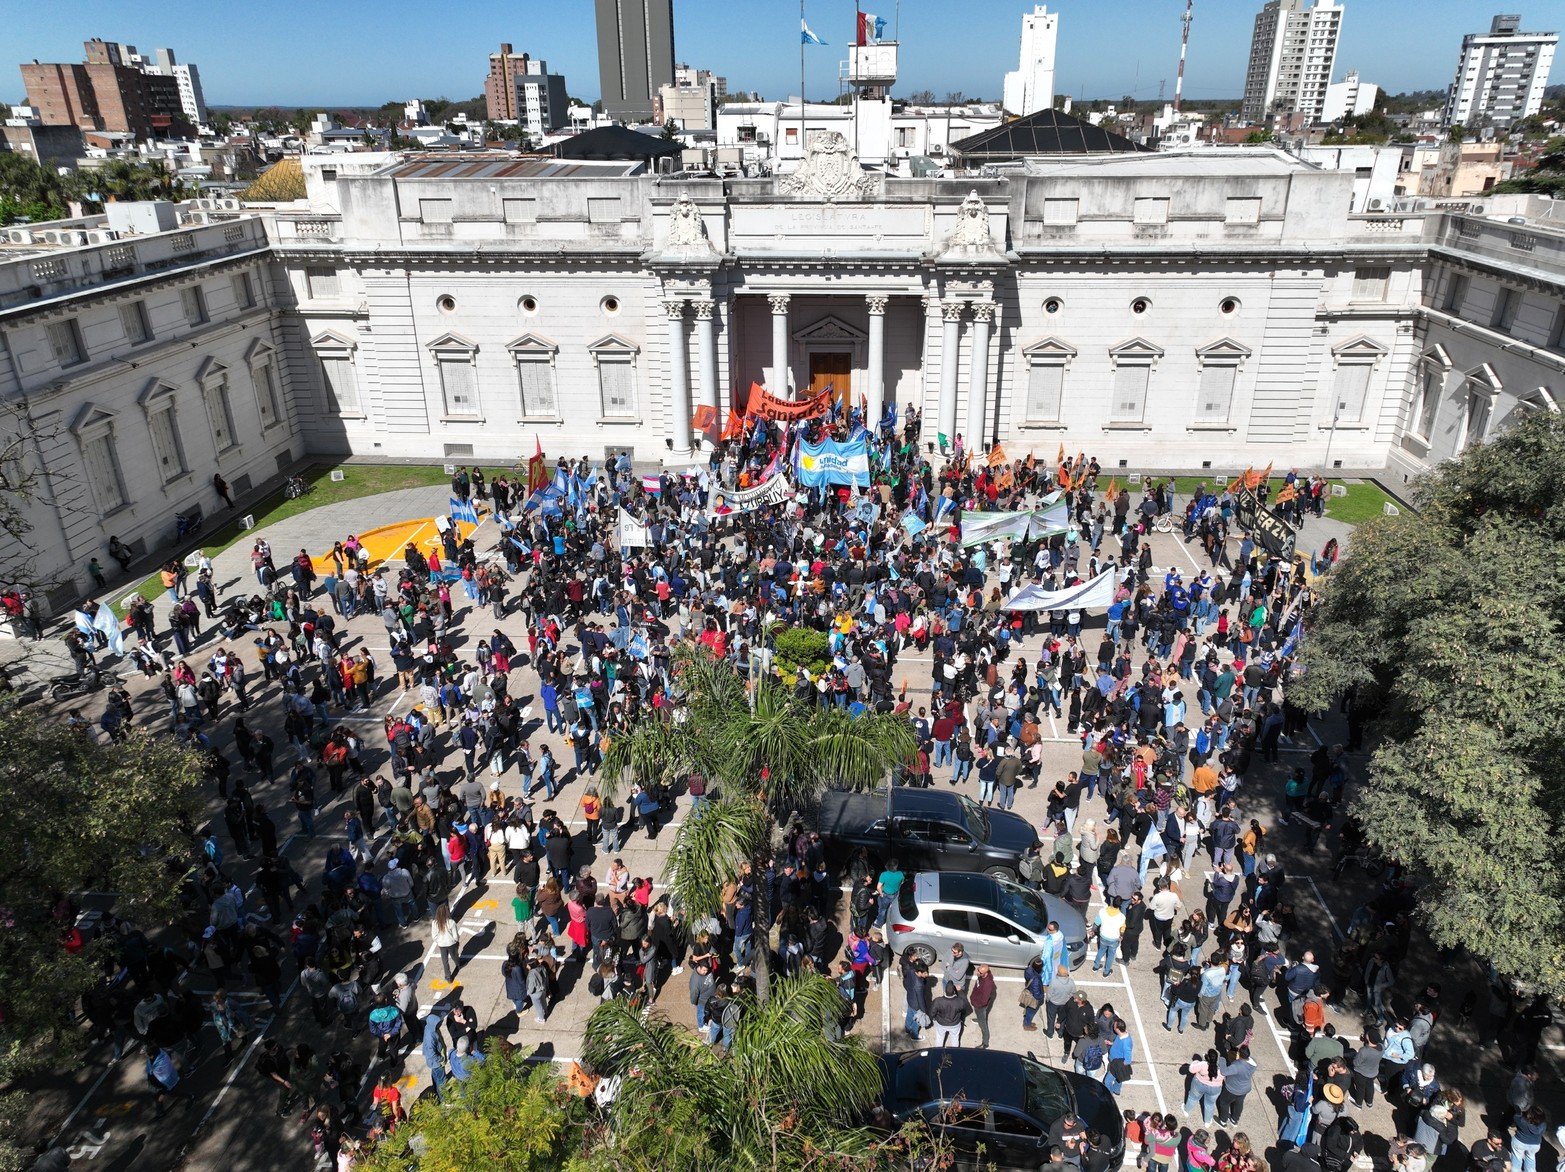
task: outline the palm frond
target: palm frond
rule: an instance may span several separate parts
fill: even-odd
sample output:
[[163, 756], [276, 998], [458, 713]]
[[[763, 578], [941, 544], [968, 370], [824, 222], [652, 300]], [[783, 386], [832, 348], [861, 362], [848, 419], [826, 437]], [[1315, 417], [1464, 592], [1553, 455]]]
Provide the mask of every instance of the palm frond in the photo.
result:
[[717, 914], [722, 887], [738, 872], [742, 864], [756, 857], [768, 840], [768, 821], [764, 809], [749, 795], [731, 791], [718, 799], [705, 802], [685, 815], [669, 853], [668, 885], [687, 917], [696, 918]]

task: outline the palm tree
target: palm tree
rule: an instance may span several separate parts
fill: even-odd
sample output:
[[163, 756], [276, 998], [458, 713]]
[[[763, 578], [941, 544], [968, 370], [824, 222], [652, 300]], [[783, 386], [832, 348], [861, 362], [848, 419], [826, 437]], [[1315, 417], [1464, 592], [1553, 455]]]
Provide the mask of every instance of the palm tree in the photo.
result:
[[[773, 833], [779, 823], [814, 805], [825, 788], [870, 789], [886, 781], [891, 768], [917, 750], [912, 725], [901, 715], [872, 713], [854, 717], [840, 708], [820, 708], [795, 700], [778, 680], [764, 676], [752, 685], [730, 664], [682, 647], [675, 660], [676, 683], [683, 700], [682, 715], [644, 721], [627, 734], [612, 739], [604, 760], [605, 794], [611, 801], [625, 776], [646, 784], [699, 769], [723, 796], [684, 819], [671, 852], [670, 886], [691, 916], [714, 914], [721, 888], [746, 858], [760, 877], [771, 858]], [[756, 884], [755, 924], [764, 939], [755, 952], [756, 991], [763, 1003], [769, 995], [769, 951], [764, 938], [771, 919], [765, 883]]]
[[790, 1168], [859, 1166], [868, 1168], [906, 1166], [910, 1135], [884, 1139], [858, 1126], [880, 1097], [881, 1081], [876, 1057], [855, 1037], [842, 1035], [838, 1025], [844, 1004], [830, 980], [810, 973], [778, 981], [767, 1003], [741, 994], [742, 1011], [729, 1053], [717, 1050], [655, 1010], [635, 1011], [622, 999], [599, 1005], [587, 1022], [582, 1060], [602, 1076], [623, 1076], [619, 1092], [608, 1112], [615, 1168], [660, 1169], [675, 1167]]

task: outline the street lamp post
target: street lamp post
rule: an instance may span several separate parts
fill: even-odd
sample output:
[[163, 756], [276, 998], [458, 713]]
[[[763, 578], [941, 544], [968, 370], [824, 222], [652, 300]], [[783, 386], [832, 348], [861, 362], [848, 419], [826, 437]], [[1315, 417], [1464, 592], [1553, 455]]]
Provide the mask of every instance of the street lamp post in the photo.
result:
[[1346, 406], [1345, 401], [1338, 401], [1335, 406], [1333, 417], [1328, 435], [1328, 442], [1324, 462], [1325, 474], [1329, 482], [1332, 466], [1330, 460], [1332, 446], [1340, 417]]

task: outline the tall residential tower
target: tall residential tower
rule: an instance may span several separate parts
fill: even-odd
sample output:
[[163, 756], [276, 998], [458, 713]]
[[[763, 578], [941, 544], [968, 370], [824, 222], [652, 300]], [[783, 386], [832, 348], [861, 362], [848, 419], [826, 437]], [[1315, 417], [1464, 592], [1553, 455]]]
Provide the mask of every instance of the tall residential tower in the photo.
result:
[[606, 114], [623, 121], [642, 121], [651, 119], [660, 87], [673, 84], [675, 65], [672, 0], [595, 0], [601, 92]]
[[1307, 9], [1303, 0], [1269, 0], [1256, 17], [1244, 93], [1243, 116], [1250, 121], [1261, 121], [1269, 114], [1303, 114], [1312, 122], [1321, 121], [1333, 72], [1344, 9], [1330, 0], [1319, 0]]
[[1038, 4], [1031, 13], [1023, 14], [1022, 22], [1019, 69], [1006, 74], [1003, 95], [1004, 107], [1008, 113], [1020, 117], [1052, 108], [1054, 95], [1055, 60], [1058, 26], [1058, 14], [1048, 12], [1045, 4]]
[[1483, 125], [1502, 126], [1539, 112], [1558, 40], [1557, 32], [1520, 32], [1520, 15], [1494, 15], [1489, 34], [1467, 34], [1463, 39], [1458, 67], [1444, 107], [1443, 122], [1448, 127], [1459, 123], [1471, 129]]

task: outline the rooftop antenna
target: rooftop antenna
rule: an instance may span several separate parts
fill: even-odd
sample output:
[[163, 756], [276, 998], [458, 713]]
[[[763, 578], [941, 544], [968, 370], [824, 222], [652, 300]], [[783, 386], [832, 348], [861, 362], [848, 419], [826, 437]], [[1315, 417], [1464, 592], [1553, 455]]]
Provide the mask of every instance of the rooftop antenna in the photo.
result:
[[1177, 115], [1181, 108], [1182, 92], [1189, 35], [1193, 17], [1193, 0], [1187, 0], [1185, 12], [1182, 17], [1182, 35], [1181, 46], [1173, 106], [1173, 112]]

